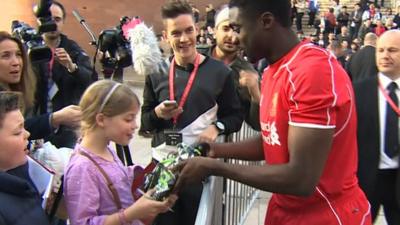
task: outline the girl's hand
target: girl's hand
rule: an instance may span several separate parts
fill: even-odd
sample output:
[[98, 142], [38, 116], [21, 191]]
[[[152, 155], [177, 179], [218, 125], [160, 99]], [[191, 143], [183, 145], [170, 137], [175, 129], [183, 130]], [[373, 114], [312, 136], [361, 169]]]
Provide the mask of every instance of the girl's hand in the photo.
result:
[[137, 219], [145, 221], [153, 220], [158, 214], [166, 212], [174, 205], [176, 200], [177, 200], [177, 196], [175, 195], [171, 195], [166, 199], [162, 202], [157, 201], [151, 198], [151, 195], [155, 192], [154, 188], [153, 190], [149, 190], [146, 194], [139, 198], [135, 203], [125, 210], [126, 218], [127, 216], [128, 221], [133, 221], [131, 220]]

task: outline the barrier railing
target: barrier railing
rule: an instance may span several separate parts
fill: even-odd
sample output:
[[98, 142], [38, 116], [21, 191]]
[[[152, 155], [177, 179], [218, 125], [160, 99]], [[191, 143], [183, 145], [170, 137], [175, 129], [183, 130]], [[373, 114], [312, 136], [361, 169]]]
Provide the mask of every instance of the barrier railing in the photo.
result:
[[[204, 184], [203, 191], [198, 211], [195, 225], [239, 225], [243, 224], [254, 202], [258, 196], [259, 192], [257, 189], [248, 186], [232, 180], [219, 177], [210, 177], [207, 183]], [[226, 140], [236, 142], [252, 137], [258, 133], [250, 128], [247, 124], [243, 124], [242, 129], [238, 132], [226, 138]], [[252, 162], [237, 160], [226, 160], [227, 163], [246, 165], [261, 165], [262, 162]]]

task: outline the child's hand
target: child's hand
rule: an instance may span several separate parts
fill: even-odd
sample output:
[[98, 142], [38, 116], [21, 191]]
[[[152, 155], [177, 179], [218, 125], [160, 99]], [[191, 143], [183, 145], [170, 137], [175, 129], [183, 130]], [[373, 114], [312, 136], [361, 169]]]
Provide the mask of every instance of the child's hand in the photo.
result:
[[161, 202], [154, 200], [150, 197], [155, 191], [154, 189], [150, 190], [144, 195], [140, 198], [130, 207], [125, 211], [126, 215], [129, 219], [137, 219], [145, 221], [153, 220], [159, 213], [163, 213], [168, 211], [174, 204], [177, 199], [177, 195], [171, 195], [166, 199], [162, 202]]

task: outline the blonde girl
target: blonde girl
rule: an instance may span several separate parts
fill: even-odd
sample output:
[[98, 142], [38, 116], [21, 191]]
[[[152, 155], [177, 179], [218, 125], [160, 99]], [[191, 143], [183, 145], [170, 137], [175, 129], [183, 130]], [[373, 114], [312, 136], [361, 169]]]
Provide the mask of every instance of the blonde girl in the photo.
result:
[[109, 146], [111, 141], [121, 145], [128, 145], [137, 127], [136, 118], [140, 105], [138, 98], [128, 86], [108, 80], [103, 80], [94, 83], [84, 93], [79, 105], [82, 111], [81, 133], [83, 138], [76, 146], [72, 157], [65, 171], [64, 184], [64, 195], [69, 216], [72, 224], [77, 225], [93, 225], [100, 224], [109, 225], [142, 224], [142, 221], [149, 221], [159, 213], [167, 211], [176, 200], [176, 196], [172, 196], [163, 202], [153, 201], [147, 197], [148, 193], [140, 198], [135, 203], [130, 189], [133, 179], [134, 170], [139, 169], [137, 166], [125, 167]]

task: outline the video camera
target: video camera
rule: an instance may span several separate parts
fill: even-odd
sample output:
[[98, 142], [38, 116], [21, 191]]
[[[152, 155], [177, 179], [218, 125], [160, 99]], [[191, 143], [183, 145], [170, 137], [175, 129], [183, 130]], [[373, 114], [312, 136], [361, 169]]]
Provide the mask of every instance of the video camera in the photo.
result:
[[132, 58], [131, 53], [130, 44], [127, 38], [124, 34], [123, 28], [131, 22], [131, 18], [125, 16], [120, 19], [120, 24], [115, 27], [115, 28], [103, 30], [100, 34], [98, 40], [98, 47], [100, 51], [104, 53], [104, 54], [100, 61], [105, 69], [109, 69], [112, 71], [117, 68], [124, 68], [132, 65]]
[[15, 19], [12, 23], [12, 35], [22, 41], [22, 43], [27, 47], [28, 53], [29, 58], [32, 63], [45, 62], [50, 61], [52, 54], [51, 50], [46, 46], [43, 39], [39, 33], [35, 29], [31, 27], [27, 24], [19, 21]]
[[31, 62], [34, 63], [46, 62], [50, 61], [52, 57], [52, 53], [51, 49], [46, 46], [41, 34], [46, 32], [57, 31], [57, 26], [53, 20], [51, 15], [50, 8], [53, 0], [41, 0], [38, 4], [34, 9], [34, 14], [38, 19], [40, 24], [37, 31], [27, 24], [23, 22], [17, 20], [13, 20], [11, 28], [13, 36], [19, 39], [26, 47], [28, 51], [28, 55]]

